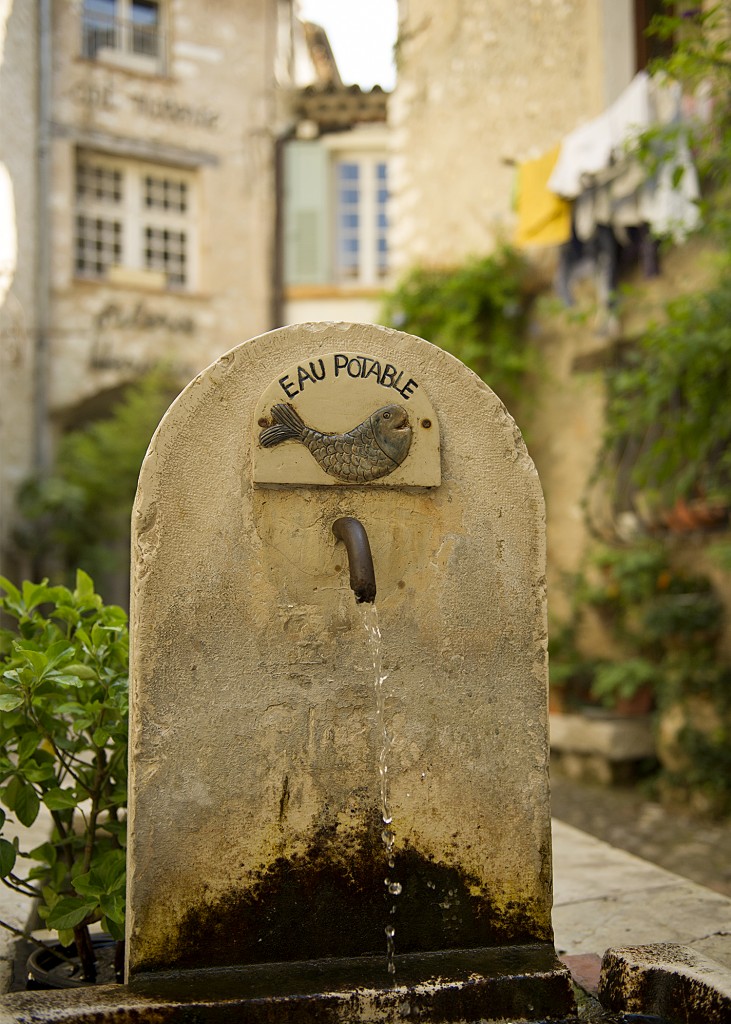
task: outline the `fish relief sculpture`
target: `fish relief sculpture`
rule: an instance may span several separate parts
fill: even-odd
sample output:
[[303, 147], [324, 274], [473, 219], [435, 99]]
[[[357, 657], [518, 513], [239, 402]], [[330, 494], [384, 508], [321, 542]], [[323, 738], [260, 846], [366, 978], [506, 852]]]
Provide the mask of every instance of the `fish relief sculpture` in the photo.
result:
[[412, 439], [412, 430], [407, 412], [403, 407], [393, 404], [380, 408], [351, 430], [342, 434], [323, 432], [307, 426], [291, 404], [279, 403], [271, 407], [272, 424], [260, 432], [259, 439], [263, 447], [270, 448], [287, 441], [294, 440], [305, 446], [322, 469], [331, 476], [348, 483], [364, 483], [384, 477], [399, 467], [407, 457]]

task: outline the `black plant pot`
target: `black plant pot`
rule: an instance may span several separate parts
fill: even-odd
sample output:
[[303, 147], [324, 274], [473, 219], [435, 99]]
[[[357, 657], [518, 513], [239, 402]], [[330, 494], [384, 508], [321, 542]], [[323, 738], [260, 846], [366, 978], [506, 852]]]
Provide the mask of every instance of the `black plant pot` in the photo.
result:
[[[91, 984], [84, 979], [75, 944], [67, 947], [57, 944], [44, 948], [37, 948], [31, 953], [26, 962], [26, 990], [41, 990], [82, 987]], [[91, 937], [97, 963], [97, 984], [105, 984], [123, 981], [123, 944], [106, 934], [96, 934]], [[57, 955], [57, 951], [63, 953], [65, 959]]]

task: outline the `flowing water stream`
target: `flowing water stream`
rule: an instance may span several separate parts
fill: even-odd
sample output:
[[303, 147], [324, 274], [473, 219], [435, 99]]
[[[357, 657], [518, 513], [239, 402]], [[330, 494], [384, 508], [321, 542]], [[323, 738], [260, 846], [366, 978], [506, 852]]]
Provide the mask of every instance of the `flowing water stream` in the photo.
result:
[[388, 677], [382, 668], [381, 635], [375, 603], [364, 603], [359, 606], [368, 638], [373, 663], [376, 722], [379, 741], [378, 766], [380, 790], [380, 810], [383, 828], [381, 834], [387, 868], [384, 883], [387, 895], [394, 897], [391, 903], [389, 917], [385, 926], [387, 961], [388, 972], [395, 981], [395, 940], [396, 930], [394, 920], [397, 905], [395, 899], [402, 891], [402, 884], [392, 877], [395, 864], [394, 846], [395, 836], [389, 798], [389, 755], [393, 737], [388, 730], [386, 718], [386, 690], [384, 685]]

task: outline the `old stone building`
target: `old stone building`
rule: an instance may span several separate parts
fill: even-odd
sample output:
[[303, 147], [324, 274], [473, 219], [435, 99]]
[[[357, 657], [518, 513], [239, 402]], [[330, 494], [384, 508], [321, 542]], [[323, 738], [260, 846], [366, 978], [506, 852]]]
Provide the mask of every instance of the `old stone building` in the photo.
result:
[[389, 133], [386, 121], [388, 95], [378, 85], [368, 92], [330, 80], [299, 89], [292, 107], [294, 131], [283, 147], [282, 231], [283, 322], [294, 323], [315, 320], [343, 320], [369, 323], [378, 319], [381, 293], [391, 282], [389, 196]]
[[[678, 84], [644, 72], [658, 40], [644, 35], [650, 19], [663, 5], [646, 0], [426, 0], [401, 0], [397, 87], [390, 102], [393, 263], [400, 272], [415, 267], [458, 267], [494, 251], [503, 242], [522, 245], [534, 272], [530, 294], [542, 296], [532, 307], [528, 343], [540, 369], [526, 377], [511, 409], [524, 432], [546, 496], [549, 607], [552, 639], [568, 624], [571, 645], [614, 670], [614, 686], [601, 695], [612, 707], [621, 686], [640, 694], [624, 664], [635, 648], [623, 646], [609, 619], [593, 609], [579, 617], [574, 609], [587, 599], [575, 582], [577, 572], [590, 580], [599, 541], [628, 554], [661, 537], [677, 571], [700, 573], [725, 603], [725, 625], [716, 652], [727, 659], [731, 647], [729, 579], [711, 549], [715, 534], [698, 531], [670, 535], [668, 507], [640, 492], [631, 472], [637, 448], [603, 450], [607, 395], [605, 370], [628, 360], [653, 323], [666, 320], [670, 299], [702, 291], [715, 279], [708, 241], [691, 233], [699, 223], [698, 184], [682, 128], [689, 115], [704, 119], [702, 94], [682, 95]], [[624, 719], [566, 716], [569, 727], [552, 729], [552, 748], [563, 753], [575, 773], [586, 770], [605, 781], [629, 763], [656, 752], [649, 714], [628, 729]], [[708, 755], [710, 785], [723, 777], [723, 744], [728, 736], [728, 714], [720, 700], [703, 722], [677, 692], [667, 719], [665, 752], [686, 732]], [[533, 209], [565, 218], [560, 233], [529, 242], [521, 232], [528, 169], [547, 162], [539, 191], [532, 177], [533, 198], [556, 200]], [[679, 128], [656, 176], [631, 151], [637, 131], [665, 123]], [[567, 288], [564, 271], [584, 247], [586, 275]], [[643, 697], [668, 702], [668, 677], [658, 670], [656, 691], [646, 687]], [[587, 692], [571, 691], [575, 700], [600, 697], [584, 665]], [[638, 239], [642, 260], [618, 266], [620, 249], [629, 257]], [[581, 667], [581, 654], [568, 654], [562, 668]], [[568, 165], [576, 179], [551, 188]], [[673, 761], [657, 748], [672, 773], [691, 760]], [[655, 422], [639, 445], [659, 436]], [[675, 243], [657, 250], [657, 236]], [[703, 656], [714, 657], [712, 640]]]
[[164, 362], [184, 383], [221, 353], [274, 325], [275, 140], [286, 125], [277, 101], [288, 93], [293, 16], [291, 0], [218, 0], [206, 6], [187, 0], [42, 0], [37, 4], [10, 1], [5, 7], [6, 42], [0, 76], [3, 122], [0, 152], [12, 190], [5, 195], [3, 232], [17, 222], [18, 252], [6, 277], [10, 287], [2, 303], [2, 485], [0, 551], [7, 548], [16, 485], [33, 470], [49, 464], [57, 431], [103, 409], [107, 399], [150, 367]]
[[580, 123], [601, 113], [622, 91], [649, 56], [643, 31], [656, 4], [640, 0], [471, 0], [445, 4], [437, 0], [401, 0], [397, 84], [390, 106], [393, 152], [394, 261], [401, 268], [420, 262], [447, 264], [472, 253], [480, 253], [511, 236], [511, 210], [516, 164], [546, 151]]
[[303, 319], [373, 319], [388, 272], [386, 93], [343, 84], [324, 30], [299, 20], [296, 0], [217, 0], [204, 8], [191, 0], [9, 0], [1, 9], [7, 34], [0, 79], [3, 120], [0, 142], [0, 221], [4, 243], [0, 250], [0, 318], [2, 373], [0, 384], [0, 571], [22, 574], [32, 570], [18, 559], [12, 537], [18, 523], [16, 492], [29, 475], [50, 469], [60, 433], [104, 414], [123, 389], [153, 367], [164, 365], [182, 386], [224, 351], [277, 325]]
[[[651, 56], [652, 41], [645, 34], [650, 18], [663, 5], [643, 0], [471, 0], [449, 5], [433, 0], [400, 0], [399, 75], [390, 106], [392, 166], [393, 262], [399, 272], [416, 265], [450, 266], [516, 240], [516, 185], [519, 166], [555, 148], [574, 130], [602, 116], [624, 95]], [[521, 419], [547, 495], [550, 575], [554, 610], [562, 607], [560, 580], [580, 563], [586, 540], [584, 505], [601, 438], [604, 401], [601, 377], [590, 371], [606, 363], [617, 341], [637, 334], [670, 295], [699, 277], [693, 257], [679, 250], [665, 260], [660, 277], [641, 282], [644, 289], [642, 308], [624, 307], [622, 323], [602, 322], [599, 295], [588, 286], [582, 317], [541, 314], [531, 326], [543, 360], [543, 370], [523, 400]], [[561, 304], [552, 284], [558, 265], [558, 244], [526, 247], [545, 293]]]

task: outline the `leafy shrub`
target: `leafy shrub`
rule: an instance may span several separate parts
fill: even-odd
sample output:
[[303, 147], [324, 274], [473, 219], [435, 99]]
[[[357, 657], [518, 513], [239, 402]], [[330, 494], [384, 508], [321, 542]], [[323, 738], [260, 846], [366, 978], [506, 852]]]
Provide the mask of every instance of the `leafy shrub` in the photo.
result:
[[731, 504], [731, 389], [731, 278], [726, 274], [707, 293], [680, 297], [669, 303], [667, 321], [650, 329], [609, 375], [605, 438], [605, 448], [618, 454], [633, 452], [632, 481], [656, 504], [670, 506], [679, 498], [706, 497]]
[[517, 397], [524, 375], [536, 366], [536, 348], [529, 343], [527, 325], [531, 299], [527, 264], [515, 250], [506, 247], [489, 256], [449, 269], [416, 268], [384, 300], [384, 322], [434, 343], [457, 357], [472, 369], [505, 401], [511, 404]]
[[19, 505], [23, 528], [15, 533], [18, 546], [29, 553], [40, 566], [58, 568], [72, 579], [76, 567], [80, 566], [96, 579], [111, 584], [115, 577], [127, 578], [129, 571], [129, 540], [131, 511], [141, 464], [153, 433], [177, 389], [164, 371], [154, 371], [128, 388], [109, 416], [67, 433], [60, 441], [53, 471], [48, 477], [29, 480], [20, 492]]
[[[0, 630], [0, 798], [12, 819], [0, 810], [0, 878], [17, 892], [40, 900], [39, 911], [48, 928], [57, 931], [63, 946], [75, 940], [82, 957], [89, 951], [88, 926], [97, 921], [116, 939], [124, 938], [128, 685], [128, 641], [126, 613], [119, 607], [104, 605], [89, 576], [79, 570], [75, 589], [25, 582], [20, 589], [0, 576], [0, 610], [13, 622], [14, 628]], [[52, 822], [49, 840], [33, 848], [8, 833], [8, 825], [31, 827], [44, 806]], [[85, 976], [94, 977], [93, 962], [86, 962]], [[18, 871], [23, 860], [31, 870]]]

